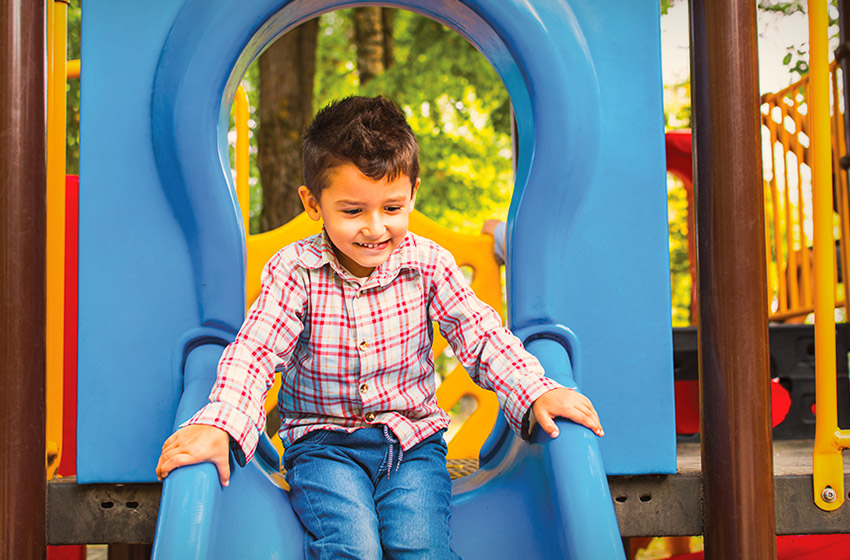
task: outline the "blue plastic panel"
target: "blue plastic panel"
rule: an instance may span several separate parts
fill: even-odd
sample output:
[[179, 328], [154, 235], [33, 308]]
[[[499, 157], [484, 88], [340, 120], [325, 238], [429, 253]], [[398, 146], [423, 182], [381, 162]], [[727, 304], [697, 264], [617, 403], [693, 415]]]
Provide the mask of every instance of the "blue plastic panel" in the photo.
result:
[[78, 477], [81, 482], [150, 481], [164, 436], [171, 429], [182, 382], [172, 363], [178, 341], [187, 331], [199, 326], [198, 308], [191, 281], [191, 263], [185, 238], [158, 180], [151, 138], [150, 109], [153, 77], [169, 27], [180, 8], [179, 3], [161, 0], [135, 3], [87, 0], [82, 25], [81, 132], [80, 169], [80, 232], [78, 430]]
[[[595, 135], [566, 132], [555, 119], [533, 118], [515, 106], [521, 136], [519, 174], [509, 221], [509, 315], [513, 329], [541, 323], [567, 325], [580, 340], [582, 389], [596, 405], [606, 432], [600, 445], [608, 474], [675, 473], [675, 448], [670, 289], [660, 52], [659, 7], [657, 3], [624, 1], [611, 5], [587, 0], [570, 3], [592, 61], [598, 104], [575, 94], [577, 75], [568, 72], [565, 119], [588, 118], [596, 120]], [[523, 128], [533, 126], [533, 152], [523, 150]], [[531, 104], [545, 103], [542, 90]], [[529, 165], [528, 180], [523, 187], [523, 175]]]
[[[183, 359], [208, 326], [234, 331], [242, 320], [244, 258], [241, 226], [230, 185], [223, 126], [240, 74], [268, 43], [291, 26], [331, 8], [353, 6], [357, 2], [257, 0], [249, 3], [226, 0], [153, 0], [139, 4], [87, 0], [83, 24], [80, 281], [79, 432], [78, 476], [81, 482], [152, 482], [160, 445], [170, 432], [181, 390]], [[509, 221], [510, 320], [515, 329], [563, 323], [578, 336], [583, 390], [594, 400], [607, 432], [599, 447], [608, 473], [674, 472], [675, 468], [671, 343], [658, 5], [621, 0], [613, 3], [500, 0], [386, 2], [427, 14], [469, 38], [496, 67], [512, 97], [518, 122], [520, 152], [517, 183]]]

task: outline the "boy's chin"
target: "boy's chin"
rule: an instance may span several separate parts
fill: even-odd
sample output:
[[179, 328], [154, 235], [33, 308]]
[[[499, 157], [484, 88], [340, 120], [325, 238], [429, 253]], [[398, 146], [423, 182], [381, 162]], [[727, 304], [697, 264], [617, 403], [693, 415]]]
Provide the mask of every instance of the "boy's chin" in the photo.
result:
[[377, 268], [381, 266], [387, 259], [385, 258], [359, 259], [352, 259], [349, 255], [347, 261], [344, 266], [353, 274], [358, 277], [367, 277]]
[[361, 277], [366, 276], [372, 273], [375, 269], [381, 266], [387, 259], [371, 259], [366, 261], [361, 262], [357, 262], [357, 263], [355, 268], [360, 272], [363, 274], [356, 274]]

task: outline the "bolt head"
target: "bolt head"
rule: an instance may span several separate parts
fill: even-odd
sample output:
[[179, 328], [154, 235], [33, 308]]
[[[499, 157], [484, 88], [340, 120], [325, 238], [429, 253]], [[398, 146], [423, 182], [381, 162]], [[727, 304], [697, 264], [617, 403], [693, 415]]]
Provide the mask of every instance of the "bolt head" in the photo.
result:
[[834, 502], [837, 497], [837, 494], [833, 488], [828, 485], [822, 492], [822, 498], [826, 503], [830, 503]]

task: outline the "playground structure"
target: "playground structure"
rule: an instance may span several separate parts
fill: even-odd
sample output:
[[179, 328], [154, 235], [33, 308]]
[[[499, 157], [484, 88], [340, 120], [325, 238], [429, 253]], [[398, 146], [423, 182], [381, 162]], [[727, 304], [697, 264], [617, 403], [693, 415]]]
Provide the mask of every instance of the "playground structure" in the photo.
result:
[[[460, 544], [465, 556], [521, 553], [536, 557], [612, 558], [620, 544], [612, 507], [616, 507], [623, 535], [702, 533], [704, 514], [687, 511], [687, 531], [659, 512], [652, 526], [636, 527], [638, 501], [660, 509], [671, 486], [690, 485], [674, 498], [691, 493], [691, 505], [698, 503], [693, 476], [665, 477], [665, 487], [645, 493], [659, 478], [642, 479], [640, 474], [672, 473], [672, 385], [666, 281], [660, 127], [629, 114], [635, 137], [626, 148], [601, 123], [612, 118], [612, 100], [628, 89], [635, 105], [660, 107], [658, 69], [649, 52], [631, 81], [616, 76], [603, 33], [581, 26], [594, 18], [592, 9], [566, 5], [540, 7], [537, 15], [550, 31], [564, 25], [562, 34], [542, 37], [561, 71], [577, 73], [598, 87], [575, 88], [566, 100], [552, 92], [567, 90], [565, 75], [551, 74], [551, 57], [543, 65], [540, 44], [519, 36], [538, 28], [517, 8], [481, 2], [452, 3], [432, 12], [425, 3], [406, 2], [392, 5], [420, 10], [463, 33], [482, 49], [503, 77], [517, 109], [520, 151], [517, 186], [510, 216], [512, 257], [508, 267], [511, 322], [551, 371], [573, 372], [600, 408], [608, 435], [595, 456], [595, 442], [576, 432], [555, 442], [517, 443], [498, 425], [482, 453], [480, 472], [456, 482], [456, 530], [463, 542], [491, 541], [485, 545]], [[304, 5], [270, 2], [229, 21], [215, 6], [187, 1], [181, 9], [162, 1], [161, 20], [144, 30], [160, 29], [161, 43], [151, 44], [147, 34], [129, 35], [119, 22], [151, 16], [139, 6], [115, 17], [93, 3], [86, 4], [85, 37], [91, 47], [106, 44], [135, 49], [146, 70], [132, 77], [113, 70], [121, 48], [85, 60], [84, 104], [91, 109], [81, 166], [86, 193], [81, 197], [80, 378], [80, 453], [77, 483], [60, 491], [97, 494], [87, 483], [100, 483], [132, 512], [115, 512], [114, 520], [129, 519], [154, 501], [143, 484], [152, 481], [151, 459], [176, 419], [203, 403], [220, 344], [238, 327], [245, 304], [244, 279], [232, 263], [242, 259], [240, 222], [219, 154], [222, 114], [229, 109], [240, 72], [267, 42], [309, 13]], [[203, 535], [191, 544], [229, 556], [221, 527], [275, 535], [253, 551], [261, 558], [266, 550], [293, 549], [300, 536], [276, 482], [276, 451], [265, 445], [256, 465], [247, 468], [239, 494], [217, 490], [214, 473], [202, 466], [182, 470], [165, 484], [158, 533], [159, 557], [186, 557], [171, 547], [186, 545], [186, 530]], [[657, 50], [657, 9], [628, 7], [605, 23], [605, 33], [620, 33], [623, 41], [645, 41]], [[621, 293], [621, 299], [601, 306], [590, 293], [612, 291], [600, 280], [605, 246], [634, 251], [626, 258], [612, 251], [622, 269], [649, 277], [633, 280], [640, 294]], [[131, 257], [157, 270], [132, 269], [139, 279], [119, 278], [148, 297], [100, 328], [115, 301], [101, 299]], [[518, 523], [517, 510], [547, 528], [521, 526], [513, 543], [494, 540], [481, 524], [479, 508], [503, 510], [494, 531]], [[598, 171], [593, 156], [603, 151], [621, 157], [635, 187], [631, 199], [616, 190], [619, 170]], [[590, 460], [604, 464], [610, 478], [616, 500], [613, 504], [603, 474], [590, 479], [575, 457], [577, 447], [590, 446]], [[646, 332], [617, 337], [608, 332], [614, 316], [625, 314], [646, 319]], [[553, 224], [538, 217], [552, 214], [552, 201], [537, 190], [545, 183], [588, 186], [566, 188], [555, 215], [570, 216]], [[247, 509], [238, 500], [258, 506], [277, 521], [223, 520], [227, 511]], [[189, 507], [208, 513], [200, 527], [191, 525], [173, 497], [195, 499]], [[587, 161], [568, 160], [568, 181], [544, 164], [564, 161], [563, 151], [587, 155]], [[214, 52], [202, 52], [195, 36], [204, 32], [225, 38]], [[120, 103], [141, 108], [118, 128], [111, 112]], [[118, 151], [152, 130], [154, 139], [144, 151]], [[127, 200], [114, 195], [118, 171], [129, 176], [120, 189], [133, 205], [135, 215], [126, 215]], [[120, 340], [122, 324], [146, 322], [134, 334], [139, 340]], [[793, 532], [819, 532], [839, 526], [843, 516], [808, 530], [792, 527]], [[609, 363], [606, 346], [624, 347], [622, 363]], [[155, 251], [156, 244], [169, 248], [188, 246], [188, 257]], [[597, 141], [588, 153], [577, 148], [573, 134]], [[166, 309], [171, 320], [196, 326], [168, 325], [149, 308]], [[635, 421], [648, 407], [659, 414], [650, 426]], [[575, 519], [585, 515], [589, 503], [603, 511], [602, 519]], [[555, 516], [544, 515], [534, 502], [552, 500]], [[588, 278], [572, 278], [559, 266], [588, 270]], [[216, 265], [207, 256], [218, 251], [233, 254]], [[539, 264], [552, 254], [564, 254], [564, 263]], [[565, 496], [577, 487], [588, 487], [588, 497]], [[582, 293], [582, 302], [566, 301], [562, 293]], [[137, 410], [126, 411], [128, 395], [138, 400]], [[122, 231], [123, 248], [106, 234]], [[207, 208], [210, 185], [219, 201]], [[102, 348], [119, 348], [110, 363]], [[634, 222], [635, 213], [649, 223], [646, 230]], [[600, 244], [590, 252], [585, 245], [590, 237]], [[645, 29], [624, 29], [636, 21], [644, 22]], [[610, 221], [598, 220], [603, 202]], [[133, 363], [120, 353], [134, 347]], [[629, 370], [629, 379], [605, 372]], [[778, 302], [793, 300], [788, 288]], [[636, 368], [635, 356], [651, 359]], [[709, 547], [710, 517], [704, 516]], [[506, 500], [518, 492], [519, 506]], [[587, 113], [585, 120], [577, 117], [577, 106]], [[158, 359], [150, 348], [166, 349]], [[228, 284], [207, 286], [209, 278]], [[653, 152], [648, 164], [636, 161]], [[786, 264], [798, 257], [786, 251]], [[614, 192], [622, 207], [610, 203]], [[145, 496], [134, 501], [126, 492]], [[115, 133], [128, 136], [122, 145]], [[250, 237], [247, 269], [251, 271]]]

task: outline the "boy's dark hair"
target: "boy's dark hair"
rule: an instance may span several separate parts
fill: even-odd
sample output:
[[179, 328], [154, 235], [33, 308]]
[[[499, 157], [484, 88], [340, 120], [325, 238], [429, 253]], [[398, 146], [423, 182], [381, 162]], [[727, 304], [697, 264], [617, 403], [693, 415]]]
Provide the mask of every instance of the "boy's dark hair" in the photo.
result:
[[373, 98], [357, 96], [352, 96], [330, 103], [318, 113], [306, 130], [303, 139], [303, 159], [305, 184], [316, 199], [320, 199], [321, 191], [329, 185], [328, 173], [333, 167], [351, 162], [366, 176], [376, 181], [385, 178], [391, 182], [402, 176], [409, 177], [412, 189], [419, 175], [418, 145], [401, 109], [393, 101], [380, 96]]

